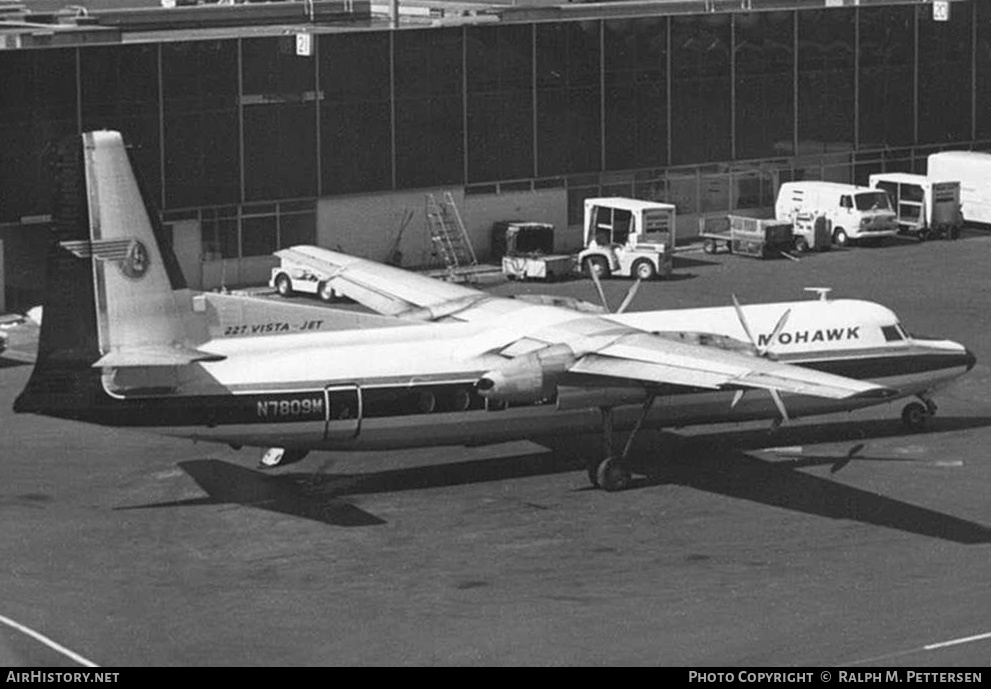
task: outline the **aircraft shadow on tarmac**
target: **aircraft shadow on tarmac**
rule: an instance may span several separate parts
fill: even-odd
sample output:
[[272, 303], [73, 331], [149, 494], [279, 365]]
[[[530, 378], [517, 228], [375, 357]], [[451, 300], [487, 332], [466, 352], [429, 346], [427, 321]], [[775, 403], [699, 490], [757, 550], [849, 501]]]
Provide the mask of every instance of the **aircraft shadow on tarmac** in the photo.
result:
[[[813, 515], [855, 521], [964, 544], [991, 543], [990, 527], [799, 471], [808, 467], [829, 466], [833, 475], [852, 462], [930, 463], [929, 458], [872, 456], [863, 440], [906, 435], [904, 429], [894, 420], [866, 420], [781, 429], [772, 439], [764, 429], [725, 432], [690, 438], [662, 432], [637, 446], [635, 468], [646, 476], [633, 480], [632, 489], [669, 484], [682, 486]], [[552, 452], [352, 474], [291, 471], [280, 473], [265, 473], [215, 459], [188, 460], [178, 464], [208, 495], [198, 498], [115, 508], [123, 510], [200, 505], [237, 504], [308, 519], [336, 526], [368, 526], [386, 523], [348, 500], [356, 496], [455, 486], [533, 476], [573, 472], [584, 467], [583, 460], [572, 453], [566, 462], [560, 458], [572, 439]], [[774, 462], [747, 453], [772, 446], [854, 441], [853, 447], [833, 455], [803, 454], [799, 458], [780, 453]], [[939, 417], [937, 431], [952, 431], [991, 426], [991, 417]], [[595, 446], [586, 439], [578, 447]]]

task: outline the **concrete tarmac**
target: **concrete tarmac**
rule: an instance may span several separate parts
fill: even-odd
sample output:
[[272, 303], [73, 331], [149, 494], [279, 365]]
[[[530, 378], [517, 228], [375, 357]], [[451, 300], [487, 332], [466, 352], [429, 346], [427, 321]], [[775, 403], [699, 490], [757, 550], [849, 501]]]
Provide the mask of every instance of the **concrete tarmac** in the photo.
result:
[[[678, 256], [675, 279], [644, 284], [632, 309], [725, 305], [734, 292], [743, 303], [802, 299], [804, 286], [833, 286], [833, 296], [867, 298], [894, 308], [909, 331], [960, 340], [978, 356], [976, 369], [936, 397], [940, 410], [931, 433], [908, 433], [898, 420], [902, 403], [796, 422], [769, 437], [766, 424], [724, 425], [645, 435], [637, 448], [650, 474], [624, 493], [610, 494], [588, 488], [582, 453], [600, 447], [596, 436], [576, 438], [551, 453], [531, 443], [362, 454], [315, 453], [303, 462], [268, 473], [255, 471], [256, 453], [12, 413], [11, 404], [31, 373], [29, 364], [0, 366], [0, 613], [99, 665], [437, 665], [930, 666], [986, 666], [991, 658], [991, 602], [986, 575], [991, 542], [991, 281], [991, 236], [972, 232], [957, 242], [904, 243], [811, 255], [797, 262], [690, 253]], [[73, 666], [66, 656], [4, 625], [0, 629], [0, 664]], [[547, 285], [505, 284], [494, 292], [548, 292], [596, 300], [589, 280]], [[611, 304], [619, 304], [630, 282], [612, 279], [604, 284]]]

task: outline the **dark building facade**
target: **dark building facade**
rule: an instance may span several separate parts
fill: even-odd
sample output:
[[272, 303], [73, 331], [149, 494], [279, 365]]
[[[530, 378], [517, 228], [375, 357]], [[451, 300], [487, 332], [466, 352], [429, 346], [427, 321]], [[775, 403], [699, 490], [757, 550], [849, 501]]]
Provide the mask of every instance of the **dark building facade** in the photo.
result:
[[[277, 248], [303, 242], [336, 246], [380, 259], [393, 239], [399, 214], [422, 206], [425, 193], [453, 190], [483, 254], [492, 221], [522, 216], [556, 223], [565, 249], [577, 246], [582, 200], [593, 195], [624, 195], [676, 203], [682, 235], [694, 235], [707, 216], [770, 210], [779, 183], [797, 178], [865, 182], [873, 171], [924, 171], [928, 153], [948, 148], [991, 149], [991, 2], [954, 0], [948, 21], [935, 21], [930, 1], [832, 3], [793, 0], [788, 8], [709, 12], [701, 0], [697, 12], [665, 15], [665, 4], [612, 11], [501, 13], [496, 21], [466, 18], [459, 25], [311, 27], [312, 51], [300, 56], [294, 35], [246, 35], [233, 29], [211, 37], [124, 33], [122, 43], [0, 50], [0, 222], [8, 305], [23, 306], [37, 295], [38, 246], [50, 207], [47, 154], [60, 136], [98, 128], [120, 129], [132, 146], [142, 179], [158, 201], [191, 284], [208, 288], [259, 279]], [[403, 241], [413, 263], [429, 261], [429, 246], [418, 229]]]

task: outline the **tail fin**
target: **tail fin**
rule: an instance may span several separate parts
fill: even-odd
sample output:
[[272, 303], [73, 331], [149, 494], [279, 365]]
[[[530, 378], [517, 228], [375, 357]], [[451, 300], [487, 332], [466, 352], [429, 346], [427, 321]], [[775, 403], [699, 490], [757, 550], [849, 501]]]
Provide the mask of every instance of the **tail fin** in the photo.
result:
[[35, 368], [27, 387], [15, 403], [15, 411], [52, 411], [52, 407], [77, 406], [100, 394], [99, 368], [112, 367], [176, 365], [215, 358], [193, 349], [185, 331], [183, 311], [188, 311], [188, 293], [179, 298], [175, 290], [186, 287], [171, 249], [158, 239], [162, 235], [147, 208], [120, 132], [96, 131], [63, 141], [58, 148], [54, 238], [48, 254], [44, 313]]

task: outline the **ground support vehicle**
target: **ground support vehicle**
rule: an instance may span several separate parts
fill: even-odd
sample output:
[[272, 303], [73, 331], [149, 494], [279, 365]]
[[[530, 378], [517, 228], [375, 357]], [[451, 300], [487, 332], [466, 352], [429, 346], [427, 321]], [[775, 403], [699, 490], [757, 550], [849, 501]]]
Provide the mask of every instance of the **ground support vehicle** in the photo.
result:
[[960, 181], [960, 201], [963, 220], [968, 223], [991, 224], [991, 153], [972, 151], [945, 151], [928, 155], [927, 178], [935, 180], [945, 180]]
[[901, 173], [872, 174], [869, 179], [870, 185], [887, 192], [896, 212], [896, 219], [902, 232], [914, 234], [921, 242], [933, 236], [956, 240], [963, 225], [963, 216], [961, 212], [961, 186], [959, 181], [935, 181], [924, 175]]
[[281, 297], [289, 297], [296, 293], [312, 294], [318, 296], [322, 301], [329, 302], [333, 301], [336, 295], [329, 283], [329, 277], [318, 270], [294, 261], [289, 253], [292, 250], [283, 250], [273, 254], [280, 258], [280, 265], [271, 269], [269, 284]]
[[831, 223], [827, 217], [810, 213], [800, 213], [795, 215], [792, 225], [793, 247], [796, 252], [803, 253], [810, 251], [829, 251], [832, 246], [832, 230]]
[[534, 222], [499, 222], [493, 226], [493, 256], [501, 259], [502, 272], [507, 278], [523, 280], [532, 279], [554, 280], [571, 274], [574, 270], [574, 258], [570, 255], [554, 253], [554, 225]]
[[835, 245], [844, 246], [851, 242], [868, 239], [873, 240], [898, 234], [898, 225], [887, 194], [878, 189], [847, 184], [819, 181], [784, 182], [780, 187], [775, 207], [775, 218], [784, 221], [793, 221], [796, 215], [809, 213], [816, 216], [825, 216], [832, 225], [832, 238]]
[[584, 249], [578, 254], [578, 265], [587, 276], [594, 272], [599, 278], [614, 275], [648, 280], [660, 276], [668, 276], [672, 272], [675, 243], [675, 205], [620, 197], [587, 198], [584, 203]]
[[729, 215], [729, 230], [721, 232], [704, 232], [700, 235], [703, 240], [703, 252], [711, 254], [715, 252], [724, 245], [729, 253], [759, 258], [777, 257], [790, 251], [793, 245], [792, 223], [772, 220]]

